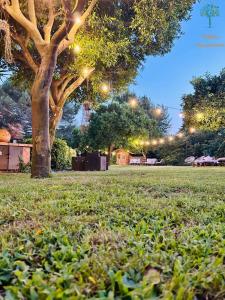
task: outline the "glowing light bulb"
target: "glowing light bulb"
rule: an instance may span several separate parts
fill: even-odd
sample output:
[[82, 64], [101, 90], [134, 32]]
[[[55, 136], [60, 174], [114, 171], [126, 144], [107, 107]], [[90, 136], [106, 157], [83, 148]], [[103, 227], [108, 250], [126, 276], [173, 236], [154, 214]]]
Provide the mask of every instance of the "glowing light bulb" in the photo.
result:
[[90, 69], [86, 67], [85, 66], [82, 70], [82, 74], [85, 78], [86, 77], [89, 75], [90, 71]]
[[153, 145], [157, 145], [158, 144], [157, 140], [153, 140], [152, 143]]
[[82, 20], [80, 14], [78, 13], [77, 12], [74, 16], [74, 20], [75, 24], [79, 25], [82, 24]]
[[130, 98], [128, 104], [129, 102], [129, 105], [133, 108], [137, 107], [138, 103], [137, 99], [135, 98]]
[[140, 145], [144, 145], [144, 141], [140, 141]]
[[200, 112], [196, 114], [196, 117], [197, 121], [201, 121], [203, 119], [204, 115], [204, 114]]
[[168, 139], [170, 142], [174, 141], [174, 137], [173, 136], [169, 136]]
[[165, 141], [162, 137], [159, 141], [160, 144], [164, 144], [165, 142]]
[[185, 135], [181, 132], [177, 134], [178, 138], [183, 138], [184, 136]]
[[183, 119], [185, 117], [184, 113], [180, 112], [182, 113], [179, 113], [179, 117]]
[[149, 140], [148, 142], [147, 140], [145, 143], [146, 146], [149, 146], [150, 144]]
[[154, 109], [156, 110], [154, 111], [156, 116], [161, 116], [162, 113], [162, 109], [161, 108], [157, 108], [158, 109]]
[[196, 129], [194, 127], [190, 127], [192, 128], [189, 128], [189, 132], [192, 134], [196, 132]]
[[101, 86], [101, 91], [104, 93], [108, 93], [110, 90], [109, 85], [105, 83], [104, 82]]
[[77, 44], [74, 48], [74, 52], [75, 54], [79, 54], [81, 51], [81, 47], [78, 45]]

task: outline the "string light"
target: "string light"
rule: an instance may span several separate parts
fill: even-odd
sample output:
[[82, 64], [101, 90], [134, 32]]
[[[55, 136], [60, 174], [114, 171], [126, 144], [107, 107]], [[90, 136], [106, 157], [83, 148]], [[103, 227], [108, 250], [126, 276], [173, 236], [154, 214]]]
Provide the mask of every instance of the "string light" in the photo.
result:
[[146, 141], [145, 144], [147, 146], [149, 146], [150, 145], [150, 141]]
[[79, 25], [82, 24], [82, 20], [80, 14], [78, 13], [77, 12], [74, 16], [74, 20], [75, 24]]
[[90, 69], [86, 67], [85, 66], [82, 70], [82, 74], [85, 78], [86, 77], [90, 74]]
[[152, 145], [157, 145], [158, 144], [157, 140], [153, 140], [152, 143]]
[[164, 144], [165, 142], [165, 141], [162, 137], [159, 141], [160, 144]]
[[110, 89], [108, 84], [104, 83], [101, 85], [101, 91], [104, 93], [109, 93]]
[[197, 121], [201, 121], [203, 119], [204, 115], [203, 113], [199, 112], [196, 114], [196, 117]]
[[196, 132], [196, 129], [194, 127], [190, 127], [192, 128], [189, 128], [189, 132], [192, 134]]
[[75, 45], [74, 49], [74, 53], [77, 54], [79, 54], [81, 51], [81, 47], [79, 45]]
[[177, 134], [178, 139], [179, 138], [183, 138], [184, 136], [185, 135], [181, 132]]
[[138, 102], [136, 98], [130, 98], [128, 104], [129, 102], [129, 104], [132, 108], [136, 108], [138, 104]]
[[170, 142], [174, 141], [174, 137], [173, 136], [169, 136], [168, 139]]
[[155, 115], [157, 116], [161, 116], [162, 112], [162, 109], [160, 108], [158, 108], [154, 110]]
[[179, 113], [179, 116], [182, 120], [184, 117], [184, 113], [180, 112], [182, 113]]

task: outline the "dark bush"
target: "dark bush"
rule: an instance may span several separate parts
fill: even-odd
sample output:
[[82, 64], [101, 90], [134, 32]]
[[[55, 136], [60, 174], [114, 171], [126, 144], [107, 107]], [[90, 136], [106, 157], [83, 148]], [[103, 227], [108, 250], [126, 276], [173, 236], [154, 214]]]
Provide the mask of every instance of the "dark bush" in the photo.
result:
[[[56, 138], [53, 145], [51, 153], [51, 166], [53, 170], [60, 170], [69, 169], [71, 168], [72, 160], [73, 149], [68, 146], [66, 142], [67, 141], [61, 140], [63, 139]], [[32, 145], [32, 139], [26, 139], [25, 143], [31, 143]]]
[[67, 169], [71, 168], [72, 152], [73, 151], [67, 144], [64, 140], [57, 138], [54, 142], [51, 153], [51, 165], [52, 169], [56, 170], [60, 170]]
[[31, 162], [30, 162], [26, 164], [20, 156], [19, 159], [19, 172], [24, 173], [30, 173], [31, 171]]

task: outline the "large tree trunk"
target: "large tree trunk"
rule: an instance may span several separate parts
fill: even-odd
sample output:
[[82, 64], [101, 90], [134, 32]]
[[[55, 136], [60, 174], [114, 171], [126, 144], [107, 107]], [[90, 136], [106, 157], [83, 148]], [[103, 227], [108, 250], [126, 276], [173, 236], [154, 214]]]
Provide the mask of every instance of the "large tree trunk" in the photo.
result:
[[110, 167], [112, 154], [114, 147], [114, 145], [109, 145], [108, 148], [108, 164]]
[[49, 177], [51, 170], [51, 154], [50, 149], [49, 126], [49, 96], [50, 86], [52, 81], [53, 73], [55, 67], [56, 57], [52, 52], [47, 49], [48, 53], [42, 60], [41, 64], [37, 73], [33, 84], [31, 93], [32, 95], [32, 134], [33, 140], [32, 163], [32, 178], [44, 178]]

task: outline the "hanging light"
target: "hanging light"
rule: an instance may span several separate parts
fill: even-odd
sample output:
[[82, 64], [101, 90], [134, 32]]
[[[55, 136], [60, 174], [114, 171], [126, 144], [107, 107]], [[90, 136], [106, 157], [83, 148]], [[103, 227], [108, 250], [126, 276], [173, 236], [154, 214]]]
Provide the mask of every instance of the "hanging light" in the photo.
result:
[[159, 141], [160, 144], [164, 144], [165, 142], [165, 141], [162, 137]]
[[173, 136], [169, 136], [168, 139], [170, 142], [174, 141], [174, 137]]
[[75, 45], [74, 48], [74, 52], [75, 54], [79, 54], [81, 51], [81, 47], [79, 45]]
[[130, 106], [130, 107], [135, 108], [137, 107], [138, 103], [137, 99], [135, 98], [130, 98], [128, 102]]
[[180, 112], [182, 113], [179, 113], [179, 116], [182, 120], [185, 116], [184, 113]]
[[157, 140], [153, 140], [152, 143], [152, 145], [157, 145], [158, 144]]
[[81, 14], [77, 13], [75, 14], [74, 15], [74, 20], [75, 24], [79, 25], [82, 24], [82, 20], [80, 15]]
[[110, 89], [109, 85], [105, 83], [102, 83], [101, 87], [101, 91], [106, 94], [109, 93]]
[[145, 144], [147, 146], [149, 146], [150, 145], [150, 141], [146, 141]]
[[88, 67], [84, 67], [82, 70], [82, 74], [85, 78], [86, 77], [90, 74], [90, 69]]
[[196, 129], [193, 127], [189, 128], [190, 135], [191, 134], [192, 134], [196, 132]]
[[185, 135], [181, 132], [177, 134], [178, 139], [179, 138], [183, 138], [184, 136]]
[[203, 113], [199, 112], [196, 114], [196, 117], [197, 121], [201, 121], [203, 119], [204, 115]]
[[156, 108], [154, 111], [154, 112], [157, 117], [161, 116], [163, 111], [162, 110], [161, 108]]

